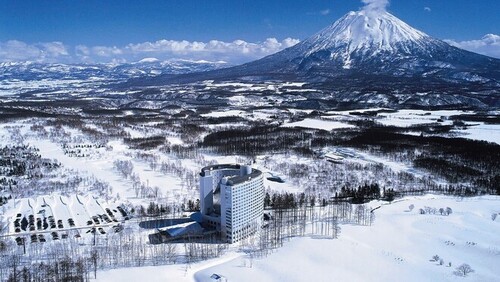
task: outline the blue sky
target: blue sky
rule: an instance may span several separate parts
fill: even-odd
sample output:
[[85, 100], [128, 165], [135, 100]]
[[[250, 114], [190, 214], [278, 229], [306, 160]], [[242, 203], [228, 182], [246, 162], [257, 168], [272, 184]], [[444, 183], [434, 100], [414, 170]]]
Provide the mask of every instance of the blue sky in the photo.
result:
[[[211, 40], [217, 40], [220, 58], [211, 53], [206, 59], [233, 60], [231, 52], [224, 54], [224, 48], [234, 49], [234, 40], [241, 40], [248, 44], [251, 55], [238, 59], [242, 61], [256, 58], [289, 46], [296, 40], [302, 40], [330, 24], [349, 11], [358, 10], [364, 5], [360, 0], [253, 0], [154, 0], [133, 1], [99, 0], [71, 1], [51, 0], [0, 0], [0, 60], [21, 60], [22, 54], [14, 54], [9, 58], [7, 53], [26, 48], [27, 59], [43, 56], [40, 60], [65, 61], [74, 61], [79, 53], [78, 60], [103, 61], [115, 59], [128, 60], [140, 59], [144, 55], [125, 56], [124, 48], [130, 44], [154, 43], [163, 40], [170, 46], [178, 42], [198, 42], [207, 43]], [[486, 38], [489, 42], [484, 43], [483, 37], [488, 34], [500, 35], [500, 0], [391, 0], [388, 10], [402, 20], [434, 37], [452, 40], [456, 45], [465, 44], [472, 48], [479, 45], [489, 53], [490, 45], [497, 46], [500, 42], [496, 36]], [[270, 37], [277, 42], [269, 42]], [[171, 54], [161, 59], [175, 56]], [[287, 38], [295, 40], [284, 42]], [[232, 50], [233, 53], [244, 52]], [[263, 51], [262, 45], [267, 44]], [[202, 55], [195, 58], [203, 59]]]

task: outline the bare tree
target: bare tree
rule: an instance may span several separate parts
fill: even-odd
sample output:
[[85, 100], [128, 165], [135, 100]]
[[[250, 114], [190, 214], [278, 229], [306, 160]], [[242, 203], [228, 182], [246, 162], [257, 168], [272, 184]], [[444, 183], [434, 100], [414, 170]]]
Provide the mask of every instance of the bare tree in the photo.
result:
[[96, 250], [92, 250], [90, 259], [94, 267], [94, 279], [96, 279], [97, 269], [97, 264], [99, 257], [98, 252]]
[[446, 215], [448, 215], [452, 214], [453, 211], [452, 210], [450, 207], [447, 207], [446, 210]]
[[339, 223], [337, 215], [332, 218], [332, 237], [336, 239], [337, 239], [341, 232], [341, 229]]
[[457, 267], [455, 271], [453, 272], [455, 275], [464, 277], [471, 273], [475, 272], [474, 271], [470, 265], [464, 263]]

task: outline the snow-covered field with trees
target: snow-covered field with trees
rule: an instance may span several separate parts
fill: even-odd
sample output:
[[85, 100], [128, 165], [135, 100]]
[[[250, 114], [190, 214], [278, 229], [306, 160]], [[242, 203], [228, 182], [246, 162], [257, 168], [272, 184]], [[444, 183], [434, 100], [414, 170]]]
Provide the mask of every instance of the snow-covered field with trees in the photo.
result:
[[[172, 281], [223, 282], [278, 281], [294, 282], [325, 281], [454, 281], [500, 282], [500, 57], [486, 49], [499, 37], [491, 33], [479, 40], [452, 42], [428, 36], [437, 30], [418, 31], [387, 10], [390, 0], [360, 0], [365, 6], [349, 13], [307, 39], [300, 28], [281, 41], [273, 37], [290, 31], [282, 25], [307, 19], [307, 29], [356, 4], [328, 5], [307, 3], [305, 8], [290, 1], [288, 7], [269, 4], [259, 10], [222, 4], [232, 15], [220, 17], [215, 1], [197, 1], [213, 9], [199, 18], [189, 1], [133, 6], [104, 3], [99, 10], [83, 1], [72, 1], [71, 5], [44, 5], [32, 0], [26, 13], [26, 0], [2, 8], [12, 37], [0, 42], [0, 282], [71, 281], [85, 282]], [[256, 25], [271, 37], [256, 43], [244, 41], [253, 14], [274, 14]], [[217, 26], [234, 24], [209, 42], [194, 41], [199, 34], [206, 39], [214, 14]], [[206, 27], [192, 35], [175, 17]], [[468, 31], [468, 36], [489, 26], [482, 12], [469, 19], [486, 21], [480, 28]], [[420, 13], [439, 16], [438, 5], [420, 8]], [[47, 15], [54, 11], [63, 16], [55, 29]], [[489, 3], [477, 8], [490, 12], [493, 0], [482, 0]], [[463, 49], [472, 41], [489, 45]], [[276, 20], [284, 10], [292, 21]], [[414, 13], [413, 20], [422, 25], [423, 14]], [[111, 10], [111, 22], [98, 13]], [[158, 28], [164, 19], [170, 30]], [[188, 36], [182, 42], [169, 37]], [[105, 26], [88, 33], [88, 27]], [[450, 1], [397, 1], [401, 2], [446, 2]], [[242, 39], [220, 41], [235, 36]], [[445, 20], [439, 30], [446, 30]]]
[[305, 120], [285, 124], [284, 127], [300, 127], [304, 128], [321, 129], [329, 131], [336, 129], [349, 128], [353, 128], [354, 126], [352, 125], [340, 122], [323, 120], [315, 119], [303, 119]]
[[[168, 280], [177, 281], [214, 281], [210, 278], [214, 273], [224, 277], [229, 281], [392, 281], [396, 280], [405, 281], [497, 281], [500, 276], [498, 265], [500, 258], [500, 209], [498, 196], [489, 196], [470, 198], [461, 198], [433, 195], [413, 197], [406, 197], [389, 204], [385, 202], [373, 202], [369, 204], [372, 208], [381, 207], [374, 211], [376, 215], [375, 222], [370, 226], [342, 225], [342, 231], [338, 239], [328, 239], [314, 236], [310, 237], [293, 238], [269, 255], [262, 257], [250, 257], [236, 247], [220, 258], [190, 265], [177, 265], [109, 270], [99, 272], [98, 281], [130, 281], [138, 279], [146, 279], [151, 282]], [[468, 264], [473, 272], [467, 273], [465, 278], [456, 268]]]
[[[486, 114], [457, 111], [438, 111], [374, 109], [320, 112], [296, 109], [268, 108], [249, 109], [174, 110], [165, 116], [147, 115], [141, 116], [132, 110], [112, 119], [75, 115], [71, 119], [38, 117], [7, 120], [0, 124], [0, 171], [1, 229], [6, 251], [0, 276], [7, 277], [16, 264], [37, 266], [32, 261], [45, 261], [55, 266], [69, 255], [81, 260], [87, 279], [97, 270], [97, 281], [135, 281], [146, 277], [151, 281], [177, 280], [209, 281], [214, 273], [233, 281], [273, 281], [388, 280], [392, 277], [405, 277], [406, 281], [457, 280], [457, 266], [468, 264], [474, 271], [466, 275], [470, 281], [495, 281], [500, 275], [492, 265], [500, 258], [499, 242], [494, 235], [498, 233], [498, 196], [460, 197], [450, 195], [473, 196], [498, 193], [495, 185], [497, 145], [454, 138], [461, 137], [499, 142], [495, 113]], [[260, 241], [260, 236], [237, 245], [192, 243], [150, 244], [148, 237], [156, 230], [139, 225], [145, 221], [168, 218], [188, 217], [197, 209], [198, 173], [203, 166], [217, 163], [247, 163], [264, 172], [265, 192], [274, 204], [265, 203], [267, 210], [276, 211], [275, 197], [305, 197], [307, 204], [293, 207], [294, 212], [303, 211], [305, 220], [275, 232], [284, 232], [284, 244], [274, 245], [276, 238]], [[341, 232], [337, 239], [332, 239], [331, 231], [334, 214], [339, 220]], [[359, 206], [364, 220], [339, 215], [339, 210], [349, 208], [349, 214], [357, 215]], [[266, 247], [266, 253], [254, 251], [255, 244]], [[488, 153], [477, 152], [476, 147], [493, 149]], [[370, 135], [371, 129], [381, 130], [381, 135]], [[375, 220], [367, 215], [374, 208]], [[336, 213], [324, 213], [331, 209], [337, 209]]]

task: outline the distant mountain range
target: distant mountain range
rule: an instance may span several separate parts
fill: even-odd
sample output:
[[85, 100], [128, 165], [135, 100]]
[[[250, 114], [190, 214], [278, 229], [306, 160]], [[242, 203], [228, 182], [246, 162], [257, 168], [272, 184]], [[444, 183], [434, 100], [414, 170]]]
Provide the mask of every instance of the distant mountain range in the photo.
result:
[[188, 74], [173, 76], [159, 76], [149, 79], [140, 78], [131, 80], [127, 85], [159, 85], [175, 83], [188, 83], [205, 80], [228, 81], [232, 80], [249, 81], [277, 80], [282, 81], [302, 81], [322, 90], [338, 92], [345, 100], [347, 94], [352, 93], [351, 101], [358, 103], [397, 106], [421, 106], [500, 107], [500, 60], [477, 54], [454, 47], [413, 28], [388, 12], [377, 13], [362, 10], [348, 13], [330, 26], [294, 46], [256, 61], [234, 67], [201, 73]]
[[[176, 60], [161, 62], [154, 58], [147, 58], [135, 63], [115, 64], [80, 64], [76, 65], [54, 64], [42, 64], [34, 62], [0, 63], [0, 81], [32, 81], [54, 80], [95, 82], [96, 88], [105, 85], [119, 91], [134, 88], [194, 83], [204, 81], [259, 82], [303, 82], [306, 89], [315, 89], [328, 95], [328, 104], [358, 106], [476, 108], [500, 108], [500, 60], [459, 49], [413, 28], [388, 12], [362, 10], [355, 12], [349, 12], [330, 26], [296, 45], [256, 61], [232, 67], [223, 62]], [[313, 99], [321, 99], [316, 93]]]
[[227, 67], [228, 63], [222, 62], [196, 61], [184, 60], [178, 60], [160, 61], [154, 58], [147, 58], [137, 62], [132, 63], [108, 64], [51, 64], [27, 61], [23, 62], [8, 62], [0, 63], [0, 80], [13, 80], [34, 81], [55, 79], [58, 80], [90, 80], [94, 79], [101, 80], [124, 80], [136, 77], [148, 77], [157, 76], [163, 74], [179, 74], [193, 72], [202, 72]]

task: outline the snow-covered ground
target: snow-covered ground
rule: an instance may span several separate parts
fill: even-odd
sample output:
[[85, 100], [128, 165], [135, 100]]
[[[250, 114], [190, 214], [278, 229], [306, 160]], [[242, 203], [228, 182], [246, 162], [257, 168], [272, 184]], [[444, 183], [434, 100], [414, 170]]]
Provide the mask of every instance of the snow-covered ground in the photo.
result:
[[335, 129], [352, 128], [356, 127], [355, 126], [341, 122], [325, 120], [307, 118], [301, 121], [289, 123], [284, 124], [283, 127], [298, 127], [305, 128], [320, 129], [329, 131]]
[[[430, 111], [405, 109], [392, 112], [382, 112], [373, 117], [374, 121], [386, 126], [393, 126], [407, 128], [415, 126], [431, 124], [438, 125], [453, 125], [452, 116], [463, 115], [473, 115], [475, 112], [456, 110], [444, 110]], [[382, 111], [391, 109], [375, 108], [365, 109], [343, 111], [328, 111], [320, 118], [306, 118], [297, 122], [289, 122], [282, 125], [284, 127], [296, 127], [326, 130], [330, 131], [336, 129], [355, 128], [355, 126], [346, 122], [352, 121], [363, 120], [368, 117], [357, 115], [360, 113]], [[311, 111], [303, 111], [291, 109], [285, 110], [272, 109], [248, 111], [232, 109], [234, 110], [216, 111], [201, 115], [201, 116], [218, 118], [225, 117], [240, 117], [250, 120], [270, 121], [274, 120], [273, 116], [287, 114], [294, 114], [298, 113], [309, 114]], [[486, 124], [483, 122], [468, 123], [467, 129], [455, 129], [450, 136], [492, 142], [500, 144], [500, 125], [496, 124]], [[211, 128], [230, 127], [235, 125], [228, 124], [208, 126]], [[246, 97], [235, 96], [230, 99], [246, 99]], [[419, 132], [412, 131], [407, 134], [419, 135]]]
[[[373, 226], [365, 227], [348, 225], [342, 226], [342, 233], [339, 240], [330, 240], [306, 237], [293, 239], [267, 258], [253, 259], [251, 269], [247, 257], [233, 248], [223, 257], [187, 266], [182, 264], [165, 266], [123, 269], [100, 271], [98, 281], [136, 281], [147, 277], [148, 281], [187, 280], [210, 281], [209, 277], [214, 273], [220, 274], [232, 281], [367, 281], [393, 280], [395, 276], [405, 281], [454, 281], [459, 278], [451, 273], [461, 263], [469, 263], [475, 271], [467, 280], [474, 281], [500, 281], [500, 269], [494, 268], [500, 259], [500, 217], [494, 222], [490, 214], [500, 213], [500, 197], [486, 197], [461, 200], [455, 198], [438, 196], [406, 198], [391, 205], [384, 205], [376, 211], [377, 218]], [[17, 213], [34, 214], [43, 209], [49, 215], [62, 219], [66, 229], [69, 218], [73, 218], [77, 227], [85, 226], [90, 216], [105, 213], [104, 207], [114, 208], [122, 201], [146, 205], [150, 200], [137, 198], [130, 179], [124, 179], [112, 165], [115, 160], [130, 160], [140, 180], [151, 187], [158, 187], [166, 202], [177, 201], [198, 196], [196, 188], [186, 187], [179, 176], [161, 173], [156, 169], [152, 169], [147, 162], [136, 157], [133, 149], [128, 148], [122, 141], [112, 140], [107, 144], [108, 148], [92, 149], [93, 155], [81, 158], [71, 157], [65, 154], [61, 145], [46, 138], [39, 138], [29, 131], [29, 123], [18, 123], [0, 125], [0, 145], [12, 144], [8, 126], [20, 126], [25, 142], [40, 149], [40, 155], [45, 158], [56, 159], [65, 167], [107, 182], [113, 188], [110, 194], [118, 202], [106, 203], [103, 198], [98, 202], [90, 196], [81, 201], [76, 196], [62, 197], [56, 194], [30, 199], [19, 199], [15, 210], [10, 204], [2, 211], [11, 224]], [[437, 118], [463, 113], [456, 111], [427, 113], [412, 111], [395, 116], [379, 118], [395, 121], [399, 126], [435, 122]], [[466, 138], [484, 140], [500, 143], [499, 126], [480, 123], [461, 132], [467, 132]], [[355, 126], [333, 118], [329, 120], [307, 118], [302, 121], [284, 125], [331, 130]], [[382, 163], [396, 172], [402, 171], [416, 173], [410, 166], [358, 151], [354, 159], [365, 162]], [[208, 114], [214, 117], [243, 115], [259, 119], [270, 119], [276, 112], [265, 110], [246, 112], [235, 110]], [[201, 166], [201, 161], [193, 159], [176, 159], [172, 156], [155, 152], [159, 162], [164, 161], [174, 162], [184, 169], [198, 170]], [[265, 180], [265, 187], [276, 191], [303, 192], [305, 187], [290, 182], [280, 183]], [[219, 156], [207, 154], [199, 157], [206, 161], [221, 163], [240, 163], [249, 161], [237, 156]], [[449, 216], [418, 214], [418, 210], [426, 206], [438, 208], [452, 207], [454, 213]], [[284, 159], [293, 163], [307, 163], [311, 161], [292, 155], [273, 155], [269, 157]], [[255, 166], [269, 176], [278, 173], [267, 169], [263, 165], [265, 156], [257, 156]], [[434, 254], [443, 258], [444, 265], [429, 261]], [[130, 129], [129, 133], [135, 137], [140, 137], [143, 131]], [[174, 143], [184, 143], [179, 137], [173, 135], [168, 137]], [[74, 137], [82, 134], [77, 130], [65, 130]], [[416, 205], [413, 211], [407, 211], [409, 204]], [[374, 207], [382, 203], [370, 203]], [[452, 266], [446, 267], [450, 261]]]
[[[493, 221], [491, 217], [492, 213], [500, 213], [500, 197], [496, 196], [479, 197], [462, 199], [444, 196], [429, 195], [400, 199], [389, 205], [383, 202], [373, 202], [368, 205], [375, 207], [381, 205], [376, 211], [376, 222], [371, 226], [342, 225], [342, 231], [339, 238], [334, 240], [308, 237], [295, 238], [267, 257], [250, 259], [242, 253], [231, 251], [222, 257], [187, 266], [183, 264], [162, 266], [107, 270], [98, 272], [98, 281], [135, 281], [145, 279], [149, 281], [214, 281], [209, 277], [214, 273], [223, 276], [229, 281], [463, 281], [500, 281], [500, 271], [498, 264], [500, 257], [500, 218]], [[419, 209], [426, 206], [437, 208], [451, 207], [453, 213], [448, 216], [437, 214], [419, 215]], [[453, 274], [455, 268], [464, 263], [468, 264], [476, 271], [464, 279]], [[443, 259], [444, 264], [431, 260], [435, 254]], [[409, 212], [410, 204], [416, 207]]]
[[[198, 193], [196, 189], [189, 189], [179, 176], [171, 173], [162, 173], [158, 169], [152, 170], [148, 162], [135, 156], [135, 150], [131, 149], [120, 140], [114, 140], [107, 142], [106, 147], [83, 149], [86, 155], [85, 157], [76, 157], [65, 154], [62, 145], [48, 138], [43, 138], [38, 136], [30, 130], [30, 120], [13, 123], [7, 123], [0, 125], [0, 146], [13, 144], [10, 131], [13, 127], [17, 127], [23, 138], [24, 143], [39, 149], [39, 153], [42, 158], [55, 159], [65, 169], [77, 172], [80, 176], [94, 178], [110, 185], [110, 189], [106, 200], [116, 201], [117, 204], [126, 203], [147, 205], [152, 200], [148, 198], [138, 197], [131, 178], [125, 178], [114, 166], [114, 162], [118, 160], [131, 161], [133, 165], [133, 171], [138, 177], [141, 183], [153, 189], [158, 188], [158, 196], [168, 203], [176, 202], [181, 203], [184, 199], [196, 197]], [[187, 173], [189, 169], [195, 171], [202, 167], [191, 159], [179, 160], [172, 156], [156, 152], [160, 163], [164, 161], [182, 166]], [[72, 138], [80, 138], [85, 141], [85, 136], [78, 130], [68, 128], [64, 131], [70, 134]], [[175, 144], [179, 144], [183, 141], [178, 136], [169, 136], [168, 140]], [[82, 184], [77, 189], [80, 194], [89, 192], [86, 185]], [[136, 132], [137, 136], [141, 136], [140, 132]]]
[[194, 278], [195, 273], [203, 270], [241, 257], [242, 254], [232, 251], [219, 258], [203, 261], [192, 265], [180, 264], [156, 266], [152, 266], [138, 267], [115, 269], [99, 271], [97, 274], [96, 282], [121, 281], [125, 282], [128, 281], [141, 281], [146, 280], [150, 282], [179, 281], [196, 281]]
[[245, 113], [244, 111], [236, 110], [230, 110], [226, 111], [217, 111], [206, 114], [202, 114], [201, 116], [206, 117], [212, 117], [217, 118], [224, 117], [228, 117], [232, 116], [236, 117], [244, 115]]
[[435, 123], [439, 123], [442, 125], [451, 125], [452, 121], [446, 119], [453, 115], [457, 115], [464, 114], [472, 112], [467, 112], [455, 110], [430, 111], [416, 110], [400, 110], [394, 113], [382, 113], [378, 115], [381, 118], [378, 120], [382, 125], [392, 126], [409, 127], [407, 126], [426, 124]]
[[[500, 271], [498, 264], [500, 257], [500, 220], [492, 221], [491, 214], [500, 212], [500, 197], [487, 197], [463, 199], [431, 195], [423, 197], [407, 198], [390, 205], [384, 205], [376, 211], [376, 222], [370, 227], [344, 225], [339, 239], [335, 240], [308, 238], [296, 238], [266, 258], [253, 260], [251, 269], [248, 262], [243, 266], [244, 258], [238, 258], [200, 271], [195, 274], [196, 281], [210, 281], [210, 276], [214, 273], [221, 274], [229, 281], [454, 281], [460, 278], [453, 274], [454, 268], [463, 263], [468, 263], [475, 270], [466, 281], [500, 281]], [[454, 211], [450, 216], [434, 215], [421, 215], [417, 211], [424, 206], [450, 208]], [[435, 255], [439, 255], [444, 261], [444, 265], [429, 260]], [[412, 212], [407, 210], [410, 204], [415, 206]], [[452, 266], [447, 266], [450, 261]]]
[[[70, 230], [83, 229], [87, 230], [94, 226], [105, 228], [106, 232], [109, 231], [111, 226], [116, 225], [124, 219], [120, 213], [116, 210], [117, 203], [102, 203], [90, 196], [83, 196], [73, 195], [69, 197], [53, 194], [50, 196], [40, 196], [36, 198], [29, 198], [15, 199], [16, 204], [9, 202], [5, 210], [4, 215], [10, 219], [6, 235], [16, 236], [19, 235], [30, 235], [34, 233], [65, 232]], [[27, 227], [26, 230], [15, 230], [13, 222], [17, 219], [21, 220], [24, 216], [27, 219], [31, 214], [38, 220], [45, 221], [50, 217], [54, 217], [54, 222], [58, 222], [57, 227], [53, 227], [48, 226], [43, 228], [41, 223], [32, 233]], [[103, 215], [107, 215], [106, 208], [110, 211], [108, 218], [109, 222], [105, 222], [104, 219], [97, 220], [97, 225], [87, 223], [94, 217], [99, 218]]]
[[482, 122], [480, 123], [476, 123], [470, 124], [467, 129], [458, 131], [460, 137], [477, 140], [480, 140], [500, 144], [500, 125], [496, 124], [486, 124]]
[[[430, 111], [405, 109], [390, 113], [384, 112], [378, 114], [373, 120], [385, 126], [408, 127], [428, 124], [453, 125], [453, 120], [449, 117], [460, 115], [473, 115], [475, 112], [456, 110], [444, 110]], [[496, 124], [487, 124], [483, 122], [466, 122], [467, 129], [458, 129], [452, 130], [452, 137], [458, 137], [475, 140], [480, 140], [500, 144], [500, 125]], [[327, 116], [323, 116], [324, 119], [328, 119], [333, 121], [342, 122], [363, 119], [366, 117], [351, 114], [353, 113], [362, 113], [370, 111], [388, 110], [380, 108], [374, 108], [372, 109], [346, 111], [329, 111]], [[322, 128], [322, 124], [314, 120], [307, 119], [301, 122], [299, 126], [313, 128], [331, 130], [328, 126]], [[410, 132], [407, 134], [418, 135], [418, 132]], [[498, 112], [492, 112], [491, 115], [498, 115]]]

